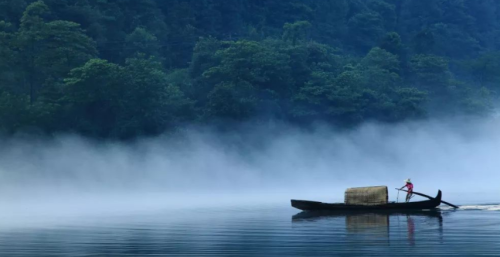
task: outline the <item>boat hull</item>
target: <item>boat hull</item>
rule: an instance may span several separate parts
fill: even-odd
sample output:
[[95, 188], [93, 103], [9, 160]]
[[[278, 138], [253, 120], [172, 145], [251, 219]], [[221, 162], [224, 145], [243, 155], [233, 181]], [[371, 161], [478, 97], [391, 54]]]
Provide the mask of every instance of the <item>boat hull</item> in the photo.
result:
[[347, 205], [343, 203], [325, 203], [312, 201], [296, 200], [291, 200], [292, 207], [305, 211], [333, 211], [337, 210], [341, 211], [348, 210], [408, 210], [414, 210], [433, 209], [439, 206], [441, 203], [442, 192], [439, 189], [437, 196], [433, 199], [425, 201], [402, 203], [391, 203], [376, 205]]

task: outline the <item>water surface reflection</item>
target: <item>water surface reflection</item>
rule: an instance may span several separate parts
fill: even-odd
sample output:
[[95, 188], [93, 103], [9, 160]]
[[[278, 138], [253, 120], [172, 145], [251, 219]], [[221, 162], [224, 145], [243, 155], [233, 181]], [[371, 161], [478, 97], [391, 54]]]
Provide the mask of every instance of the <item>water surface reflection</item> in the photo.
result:
[[230, 208], [226, 209], [205, 209], [170, 211], [137, 215], [85, 217], [78, 217], [49, 222], [39, 217], [25, 224], [14, 224], [0, 223], [0, 256], [219, 256], [382, 256], [468, 256], [487, 255], [496, 256], [500, 250], [500, 216], [498, 212], [476, 211], [447, 211], [387, 213], [381, 212], [301, 213], [285, 208]]

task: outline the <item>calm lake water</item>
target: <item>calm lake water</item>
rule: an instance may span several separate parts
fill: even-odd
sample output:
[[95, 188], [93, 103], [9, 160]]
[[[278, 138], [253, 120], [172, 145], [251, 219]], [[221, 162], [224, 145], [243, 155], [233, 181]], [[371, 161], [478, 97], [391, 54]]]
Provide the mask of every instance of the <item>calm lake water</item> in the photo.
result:
[[16, 224], [4, 223], [0, 227], [0, 256], [443, 256], [447, 255], [460, 256], [500, 256], [500, 205], [495, 205], [465, 206], [465, 210], [392, 214], [375, 213], [359, 214], [346, 213], [337, 215], [317, 216], [308, 215], [292, 208], [274, 208], [266, 207], [184, 210], [172, 210], [146, 214], [122, 215], [96, 215], [92, 217], [55, 217], [44, 219], [36, 219], [36, 214], [25, 214], [25, 220]]

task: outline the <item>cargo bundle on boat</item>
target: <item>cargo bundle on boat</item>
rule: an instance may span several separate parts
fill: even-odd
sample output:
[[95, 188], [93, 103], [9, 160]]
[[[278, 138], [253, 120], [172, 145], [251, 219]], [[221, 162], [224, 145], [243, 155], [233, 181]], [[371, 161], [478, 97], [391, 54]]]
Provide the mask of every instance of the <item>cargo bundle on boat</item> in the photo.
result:
[[388, 204], [388, 190], [387, 186], [375, 186], [373, 187], [366, 187], [350, 188], [345, 191], [345, 205], [373, 205]]

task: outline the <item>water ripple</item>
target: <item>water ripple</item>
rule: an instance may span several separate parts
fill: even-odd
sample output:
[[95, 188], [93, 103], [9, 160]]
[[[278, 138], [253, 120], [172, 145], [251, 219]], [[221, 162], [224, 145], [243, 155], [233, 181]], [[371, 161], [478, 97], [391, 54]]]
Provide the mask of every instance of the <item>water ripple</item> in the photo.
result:
[[498, 207], [479, 205], [474, 208], [462, 208], [466, 211], [445, 210], [437, 212], [408, 213], [399, 215], [375, 213], [363, 214], [315, 215], [299, 213], [289, 209], [257, 209], [241, 208], [189, 211], [175, 211], [137, 216], [93, 217], [76, 217], [48, 223], [44, 220], [32, 220], [24, 225], [10, 226], [6, 223], [0, 226], [0, 256], [7, 256], [353, 256], [497, 256], [500, 251], [500, 215], [492, 210]]

